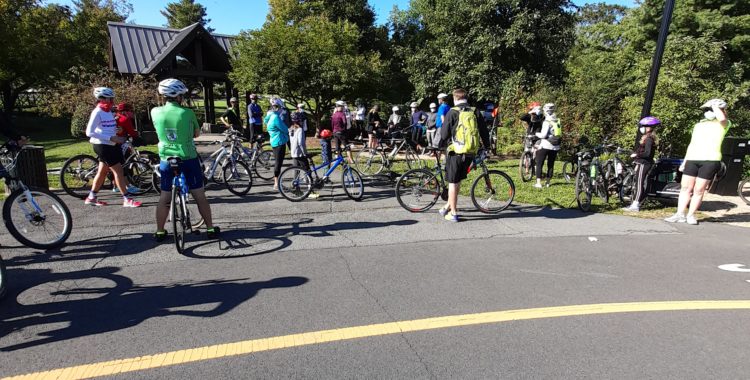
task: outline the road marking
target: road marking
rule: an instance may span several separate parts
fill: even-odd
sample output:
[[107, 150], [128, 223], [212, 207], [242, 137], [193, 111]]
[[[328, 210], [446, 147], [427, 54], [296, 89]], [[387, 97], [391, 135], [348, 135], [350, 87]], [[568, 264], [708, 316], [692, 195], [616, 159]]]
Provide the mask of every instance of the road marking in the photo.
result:
[[735, 272], [739, 272], [750, 273], [750, 268], [746, 268], [744, 264], [740, 264], [737, 263], [733, 264], [728, 264], [720, 265], [718, 268], [722, 270]]
[[671, 311], [720, 310], [750, 310], [750, 300], [724, 300], [722, 301], [674, 301], [595, 304], [523, 309], [449, 316], [359, 326], [294, 334], [229, 343], [110, 361], [82, 365], [10, 377], [2, 380], [39, 379], [57, 379], [62, 380], [90, 378], [144, 370], [189, 363], [225, 357], [244, 355], [272, 350], [394, 334], [464, 326], [548, 318], [621, 313]]

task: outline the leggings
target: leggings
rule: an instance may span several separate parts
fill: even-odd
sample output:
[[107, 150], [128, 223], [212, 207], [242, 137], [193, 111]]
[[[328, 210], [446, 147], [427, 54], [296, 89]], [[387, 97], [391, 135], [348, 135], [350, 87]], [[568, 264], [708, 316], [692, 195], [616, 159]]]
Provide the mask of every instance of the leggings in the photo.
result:
[[300, 167], [306, 171], [310, 171], [310, 166], [307, 157], [302, 156], [304, 157], [299, 157], [293, 158], [294, 164], [296, 167]]
[[548, 181], [552, 178], [554, 167], [555, 162], [558, 151], [541, 148], [537, 150], [535, 159], [536, 161], [536, 178], [541, 180], [542, 176], [542, 169], [545, 158], [547, 158], [548, 163], [547, 168], [546, 178]]
[[653, 164], [649, 162], [645, 162], [643, 163], [636, 163], [635, 168], [635, 178], [636, 182], [634, 185], [635, 195], [633, 200], [640, 203], [644, 201], [647, 195], [646, 189], [647, 185], [647, 177], [650, 170]]
[[323, 163], [327, 164], [331, 162], [331, 149], [330, 140], [326, 139], [320, 139], [321, 151], [321, 157], [323, 161]]
[[277, 177], [280, 175], [285, 155], [286, 151], [286, 145], [280, 145], [282, 146], [272, 147], [275, 159], [274, 176]]

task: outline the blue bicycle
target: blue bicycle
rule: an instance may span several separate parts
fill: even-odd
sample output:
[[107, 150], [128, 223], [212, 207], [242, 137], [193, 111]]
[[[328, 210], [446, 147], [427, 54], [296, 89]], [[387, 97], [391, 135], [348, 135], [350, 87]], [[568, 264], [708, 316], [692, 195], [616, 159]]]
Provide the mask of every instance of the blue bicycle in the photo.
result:
[[[279, 189], [282, 196], [288, 200], [294, 202], [298, 202], [307, 198], [311, 193], [314, 188], [319, 189], [323, 187], [326, 183], [330, 183], [329, 178], [338, 166], [342, 166], [342, 174], [341, 178], [342, 186], [347, 196], [351, 199], [357, 201], [361, 200], [364, 194], [364, 185], [360, 173], [355, 169], [350, 166], [339, 151], [337, 158], [333, 162], [322, 178], [318, 176], [317, 171], [327, 167], [329, 163], [324, 163], [319, 166], [313, 166], [311, 170], [307, 171], [300, 167], [294, 166], [288, 168], [282, 171], [279, 177]], [[348, 145], [344, 150], [350, 150], [352, 145]]]
[[201, 217], [195, 222], [191, 222], [191, 207], [189, 205], [189, 189], [184, 175], [181, 169], [182, 160], [178, 157], [168, 157], [167, 161], [174, 174], [170, 215], [173, 227], [175, 245], [178, 251], [181, 255], [184, 251], [185, 237], [187, 231], [197, 235], [201, 232], [197, 229], [203, 224], [203, 218]]

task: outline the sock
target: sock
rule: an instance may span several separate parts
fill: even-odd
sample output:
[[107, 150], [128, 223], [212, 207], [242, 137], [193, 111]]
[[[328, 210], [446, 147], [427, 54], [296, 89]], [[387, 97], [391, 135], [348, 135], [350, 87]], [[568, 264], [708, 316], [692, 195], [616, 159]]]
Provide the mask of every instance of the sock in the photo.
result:
[[97, 197], [97, 192], [91, 191], [90, 192], [88, 196], [89, 199], [96, 199]]

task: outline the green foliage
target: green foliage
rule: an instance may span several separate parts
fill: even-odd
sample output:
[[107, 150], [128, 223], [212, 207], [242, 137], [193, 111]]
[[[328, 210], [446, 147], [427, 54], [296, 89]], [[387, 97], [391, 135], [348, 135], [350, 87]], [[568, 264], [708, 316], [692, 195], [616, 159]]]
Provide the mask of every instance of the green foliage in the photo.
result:
[[167, 26], [171, 28], [180, 29], [187, 27], [196, 23], [199, 23], [206, 28], [209, 32], [213, 32], [214, 29], [207, 26], [210, 23], [211, 19], [206, 18], [207, 14], [207, 10], [205, 6], [195, 2], [195, 0], [180, 0], [177, 2], [168, 3], [165, 9], [159, 12], [167, 19]]
[[106, 23], [110, 21], [119, 22], [124, 22], [133, 10], [132, 5], [124, 0], [74, 0], [73, 5], [73, 15], [71, 21], [71, 26], [68, 33], [68, 37], [71, 41], [72, 55], [77, 58], [74, 64], [93, 70], [106, 66], [108, 62], [109, 52], [109, 35]]
[[70, 133], [71, 137], [76, 138], [83, 138], [86, 136], [85, 132], [90, 116], [93, 106], [89, 103], [81, 103], [76, 106], [75, 110], [73, 113], [70, 124]]

